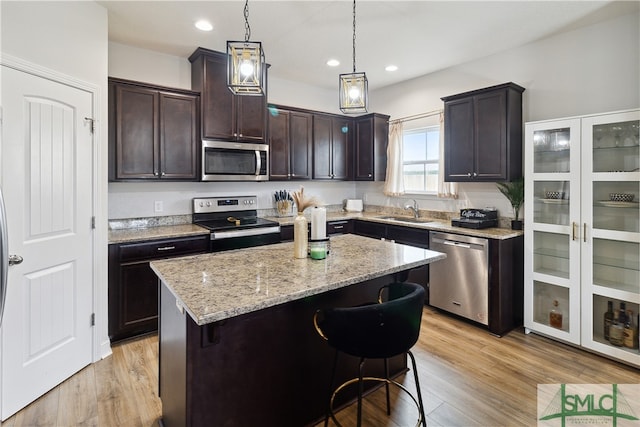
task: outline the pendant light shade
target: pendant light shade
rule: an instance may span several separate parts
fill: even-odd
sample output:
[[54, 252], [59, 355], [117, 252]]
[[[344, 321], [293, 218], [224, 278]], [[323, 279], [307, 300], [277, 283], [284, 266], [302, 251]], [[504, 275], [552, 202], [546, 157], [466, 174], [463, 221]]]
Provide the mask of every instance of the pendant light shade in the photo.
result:
[[339, 100], [340, 110], [346, 114], [358, 114], [367, 112], [368, 104], [368, 81], [365, 72], [356, 72], [356, 1], [353, 1], [353, 37], [352, 42], [353, 64], [353, 72], [346, 74], [340, 74], [339, 79]]
[[340, 104], [340, 108], [343, 113], [350, 114], [358, 114], [367, 112], [368, 102], [368, 81], [365, 72], [355, 73], [344, 74], [340, 74], [340, 85], [339, 90]]
[[266, 94], [266, 83], [264, 80], [265, 72], [264, 74], [265, 58], [262, 43], [249, 40], [251, 31], [248, 21], [248, 0], [246, 0], [244, 9], [245, 29], [245, 41], [227, 41], [227, 53], [228, 57], [227, 70], [227, 84], [229, 88], [234, 94], [239, 95], [262, 96]]

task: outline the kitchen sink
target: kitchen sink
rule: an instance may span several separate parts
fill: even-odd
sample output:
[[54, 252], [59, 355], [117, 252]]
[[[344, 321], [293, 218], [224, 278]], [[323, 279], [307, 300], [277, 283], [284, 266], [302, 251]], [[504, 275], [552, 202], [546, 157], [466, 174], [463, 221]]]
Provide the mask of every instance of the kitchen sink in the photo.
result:
[[409, 223], [425, 224], [430, 223], [438, 223], [432, 219], [426, 218], [418, 218], [402, 216], [381, 216], [376, 218], [389, 221]]

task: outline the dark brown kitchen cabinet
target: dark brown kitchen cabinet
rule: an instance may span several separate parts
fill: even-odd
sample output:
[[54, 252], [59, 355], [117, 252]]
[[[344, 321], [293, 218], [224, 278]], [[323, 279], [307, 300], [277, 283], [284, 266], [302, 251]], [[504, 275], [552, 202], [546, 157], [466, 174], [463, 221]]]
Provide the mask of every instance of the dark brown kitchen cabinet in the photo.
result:
[[452, 182], [481, 182], [510, 181], [522, 176], [522, 94], [525, 89], [513, 83], [507, 83], [443, 98], [445, 115], [445, 146], [444, 152], [445, 180]]
[[352, 118], [335, 115], [323, 114], [314, 114], [313, 123], [313, 179], [326, 180], [348, 180], [352, 178], [351, 158], [352, 154], [353, 122]]
[[208, 234], [200, 236], [127, 243], [113, 244], [109, 245], [109, 256], [108, 261], [109, 269], [108, 288], [109, 336], [112, 342], [157, 330], [158, 314], [158, 278], [149, 266], [149, 262], [154, 260], [198, 253], [208, 252], [210, 239]]
[[309, 113], [284, 109], [279, 107], [272, 107], [270, 112], [268, 121], [269, 125], [268, 136], [270, 155], [270, 180], [307, 180], [312, 178], [312, 168], [313, 162], [312, 146], [313, 115]]
[[[371, 222], [359, 220], [355, 220], [353, 226], [353, 233], [359, 235], [380, 239], [384, 239], [407, 245], [418, 247], [425, 249], [429, 249], [429, 231], [424, 229]], [[421, 284], [427, 290], [425, 304], [429, 302], [428, 288], [429, 276], [429, 266], [425, 265], [408, 271], [406, 277], [400, 277], [399, 279]]]
[[193, 181], [199, 178], [198, 160], [199, 156], [199, 94], [195, 92], [173, 89], [125, 80], [109, 78], [109, 177], [110, 181], [129, 180], [182, 180]]
[[389, 116], [381, 114], [373, 113], [355, 119], [356, 136], [355, 137], [355, 180], [366, 181], [383, 181], [386, 177], [387, 153], [389, 126], [388, 127]]
[[[235, 95], [228, 89], [226, 80], [227, 66], [227, 54], [199, 47], [190, 57], [192, 77], [192, 90], [201, 92], [202, 112], [201, 129], [203, 138], [230, 141], [262, 143], [266, 140], [267, 118], [267, 109], [266, 96], [241, 96]], [[265, 66], [265, 82], [267, 72]]]

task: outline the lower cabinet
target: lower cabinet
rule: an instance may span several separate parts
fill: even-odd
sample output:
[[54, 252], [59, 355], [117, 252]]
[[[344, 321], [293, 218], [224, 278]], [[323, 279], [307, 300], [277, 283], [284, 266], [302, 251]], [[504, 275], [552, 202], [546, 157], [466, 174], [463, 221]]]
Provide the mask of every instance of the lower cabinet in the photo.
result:
[[[348, 234], [353, 232], [353, 220], [335, 220], [333, 221], [327, 221], [326, 225], [327, 229], [326, 233], [329, 237], [333, 235]], [[293, 225], [285, 225], [281, 227], [281, 242], [293, 241], [294, 237]], [[310, 223], [308, 227], [310, 231]]]
[[[410, 227], [391, 225], [365, 221], [355, 220], [353, 227], [353, 233], [359, 235], [375, 238], [391, 240], [397, 243], [428, 249], [429, 247], [429, 231]], [[429, 281], [429, 266], [427, 265], [409, 271], [406, 280], [423, 285], [426, 291], [425, 305], [429, 303], [429, 299], [428, 285]]]
[[207, 252], [209, 247], [209, 234], [200, 236], [115, 244], [109, 245], [109, 277], [108, 286], [109, 336], [112, 342], [158, 330], [158, 278], [149, 265], [149, 261], [179, 256]]

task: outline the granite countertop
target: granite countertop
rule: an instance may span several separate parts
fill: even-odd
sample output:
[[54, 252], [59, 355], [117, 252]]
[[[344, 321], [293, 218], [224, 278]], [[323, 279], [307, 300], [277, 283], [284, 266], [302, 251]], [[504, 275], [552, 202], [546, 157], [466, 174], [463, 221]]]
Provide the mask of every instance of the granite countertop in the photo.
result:
[[[415, 228], [434, 231], [438, 231], [492, 239], [503, 240], [514, 238], [524, 234], [523, 230], [513, 230], [505, 228], [500, 228], [472, 229], [452, 226], [450, 220], [427, 218], [420, 218], [420, 222], [402, 222], [394, 220], [384, 219], [389, 216], [400, 217], [404, 217], [401, 215], [392, 215], [379, 212], [363, 212], [359, 213], [343, 212], [327, 212], [326, 217], [327, 221], [333, 221], [355, 219], [360, 219], [369, 221]], [[294, 217], [267, 217], [270, 219], [279, 222], [281, 226], [293, 224]], [[407, 214], [405, 218], [412, 219]]]
[[210, 233], [210, 231], [202, 227], [192, 224], [182, 224], [180, 225], [169, 225], [141, 228], [129, 228], [109, 230], [108, 236], [108, 240], [110, 244], [159, 239], [191, 236], [206, 235]]
[[325, 260], [297, 259], [293, 258], [293, 242], [185, 257], [151, 262], [151, 267], [176, 297], [178, 302], [198, 325], [203, 325], [358, 283], [375, 278], [424, 265], [446, 257], [443, 253], [350, 234], [331, 237], [330, 253]]

